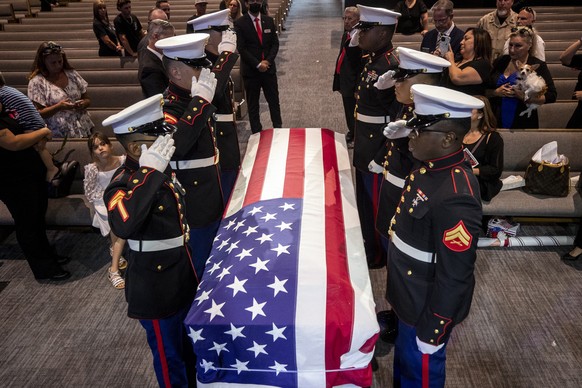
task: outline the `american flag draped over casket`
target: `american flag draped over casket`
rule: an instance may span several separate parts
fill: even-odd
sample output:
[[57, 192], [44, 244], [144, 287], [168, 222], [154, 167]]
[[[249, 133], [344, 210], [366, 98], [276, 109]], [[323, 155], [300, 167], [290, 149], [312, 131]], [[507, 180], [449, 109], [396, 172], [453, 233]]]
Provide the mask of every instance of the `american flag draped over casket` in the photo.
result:
[[379, 329], [376, 319], [373, 299], [355, 201], [350, 162], [343, 136], [330, 130], [317, 128], [270, 129], [251, 136], [235, 188], [222, 220], [194, 302], [185, 321], [196, 355], [199, 387], [303, 387], [370, 386], [373, 379], [370, 364]]

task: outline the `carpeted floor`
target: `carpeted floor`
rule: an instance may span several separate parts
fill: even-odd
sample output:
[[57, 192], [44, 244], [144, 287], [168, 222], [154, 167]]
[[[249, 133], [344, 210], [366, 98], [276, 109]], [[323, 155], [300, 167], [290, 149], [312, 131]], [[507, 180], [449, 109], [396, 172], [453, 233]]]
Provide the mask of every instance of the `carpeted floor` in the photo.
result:
[[[143, 330], [137, 321], [127, 318], [123, 291], [113, 290], [105, 276], [108, 260], [108, 242], [97, 233], [86, 231], [49, 231], [60, 253], [73, 257], [73, 261], [65, 267], [73, 273], [72, 279], [62, 284], [41, 283], [35, 282], [12, 233], [0, 245], [0, 387], [154, 387], [156, 383]], [[455, 329], [447, 353], [447, 386], [457, 388], [582, 387], [582, 273], [562, 264], [559, 258], [568, 248], [479, 249], [476, 275], [477, 283], [472, 310], [467, 320]], [[326, 127], [341, 132], [346, 131], [339, 94], [331, 92], [332, 74], [341, 34], [341, 2], [330, 0], [315, 2], [295, 0], [282, 37], [278, 63], [283, 123], [286, 127]], [[391, 388], [392, 348], [379, 341], [376, 352], [380, 367], [374, 376], [374, 388]], [[529, 235], [551, 233], [558, 235], [573, 235], [574, 225], [525, 225], [522, 232]], [[385, 270], [371, 270], [371, 276], [378, 310], [385, 309]], [[243, 151], [248, 137], [248, 123], [243, 121], [239, 127]], [[268, 128], [270, 124], [267, 106], [262, 103], [263, 127]]]

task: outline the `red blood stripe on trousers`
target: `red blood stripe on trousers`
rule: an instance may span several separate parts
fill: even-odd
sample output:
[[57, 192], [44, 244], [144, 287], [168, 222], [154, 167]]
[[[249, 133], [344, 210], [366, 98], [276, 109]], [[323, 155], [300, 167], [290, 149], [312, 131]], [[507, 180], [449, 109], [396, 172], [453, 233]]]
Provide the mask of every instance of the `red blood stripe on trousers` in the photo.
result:
[[[349, 271], [345, 235], [344, 218], [342, 206], [341, 187], [338, 171], [337, 155], [335, 145], [335, 137], [333, 131], [323, 130], [322, 135], [322, 151], [324, 175], [326, 254], [327, 277], [326, 318], [328, 322], [342, 322], [341, 326], [331, 323], [326, 324], [325, 366], [327, 370], [340, 369], [341, 356], [350, 350], [354, 319], [354, 293], [349, 280]], [[326, 383], [327, 387], [345, 384], [344, 380], [350, 376], [343, 373], [331, 372], [326, 374]], [[334, 327], [334, 331], [328, 330]]]
[[161, 365], [163, 378], [165, 387], [171, 387], [171, 382], [169, 374], [169, 370], [164, 348], [164, 345], [160, 325], [158, 320], [152, 320], [152, 322], [155, 334], [160, 363]]
[[422, 388], [429, 388], [429, 376], [430, 378], [429, 371], [429, 363], [430, 355], [428, 354], [422, 354]]

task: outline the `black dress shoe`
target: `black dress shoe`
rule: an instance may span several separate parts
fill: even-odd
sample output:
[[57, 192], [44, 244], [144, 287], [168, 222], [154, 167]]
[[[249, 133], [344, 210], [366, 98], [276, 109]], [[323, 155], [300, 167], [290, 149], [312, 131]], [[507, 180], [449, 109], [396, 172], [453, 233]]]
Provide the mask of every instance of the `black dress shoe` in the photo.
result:
[[398, 320], [396, 315], [393, 310], [385, 310], [377, 313], [377, 319], [380, 326], [380, 339], [387, 343], [394, 344], [398, 331]]
[[577, 260], [565, 260], [564, 262], [565, 264], [574, 268], [577, 270], [582, 271], [582, 258], [581, 258]]
[[375, 356], [374, 355], [371, 361], [371, 367], [373, 372], [377, 371], [379, 369], [379, 365], [377, 360]]
[[345, 136], [346, 142], [349, 143], [353, 142], [354, 140], [354, 136], [353, 132], [347, 132]]
[[59, 268], [47, 274], [36, 275], [35, 278], [38, 280], [62, 281], [69, 279], [71, 277], [71, 273], [61, 268]]
[[59, 265], [63, 265], [68, 263], [71, 261], [71, 257], [66, 256], [56, 255], [56, 261]]
[[560, 258], [564, 261], [573, 261], [577, 260], [582, 257], [582, 254], [580, 254], [576, 256], [571, 256], [569, 252], [565, 254]]

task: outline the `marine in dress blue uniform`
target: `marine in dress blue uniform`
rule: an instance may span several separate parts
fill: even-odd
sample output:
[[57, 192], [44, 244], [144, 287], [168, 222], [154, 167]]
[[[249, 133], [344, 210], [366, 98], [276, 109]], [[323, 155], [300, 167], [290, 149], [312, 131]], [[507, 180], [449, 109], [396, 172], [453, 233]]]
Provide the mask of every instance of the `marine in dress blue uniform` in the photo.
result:
[[395, 87], [395, 93], [397, 101], [402, 104], [401, 108], [394, 121], [388, 125], [384, 132], [389, 137], [385, 144], [385, 151], [383, 158], [379, 158], [374, 162], [384, 167], [383, 176], [376, 220], [377, 230], [381, 235], [387, 248], [389, 224], [399, 202], [405, 179], [411, 171], [414, 159], [408, 148], [408, 135], [411, 130], [404, 127], [404, 123], [413, 117], [414, 104], [412, 102], [410, 89], [413, 84], [440, 84], [443, 69], [451, 65], [443, 58], [411, 49], [400, 47], [397, 51], [399, 65], [398, 70], [386, 75], [391, 77]]
[[[163, 60], [171, 82], [165, 94], [164, 115], [167, 122], [176, 125], [177, 130], [174, 136], [176, 149], [171, 164], [186, 191], [186, 212], [190, 225], [190, 244], [197, 274], [201, 279], [224, 208], [220, 177], [219, 154], [216, 142], [214, 114], [217, 108], [211, 104], [214, 95], [203, 98], [191, 95], [192, 76], [197, 77], [201, 70], [210, 64], [204, 53], [204, 47], [209, 34], [194, 33], [163, 39], [155, 43], [157, 48], [162, 48], [164, 55]], [[225, 83], [236, 60], [230, 52], [222, 52], [219, 58], [220, 67], [213, 66], [213, 72], [217, 79], [217, 83]]]
[[[150, 144], [160, 135], [171, 129], [164, 121], [162, 107], [163, 102], [162, 95], [158, 94], [135, 104], [103, 121], [104, 126], [112, 125], [116, 135], [127, 151], [127, 157], [124, 164], [116, 173], [104, 193], [104, 200], [108, 207], [108, 217], [113, 233], [127, 240], [129, 249], [125, 291], [128, 304], [128, 316], [139, 320], [146, 331], [158, 382], [161, 387], [180, 387], [195, 386], [195, 358], [183, 325], [183, 320], [193, 299], [198, 284], [187, 243], [188, 227], [184, 214], [185, 206], [183, 189], [168, 165], [169, 157], [160, 165], [147, 160], [145, 154], [152, 154], [157, 144], [165, 138], [161, 137], [146, 151], [141, 144]], [[167, 135], [166, 142], [173, 140]]]
[[[225, 206], [230, 197], [240, 166], [241, 157], [237, 133], [236, 118], [234, 114], [234, 84], [231, 78], [221, 75], [224, 71], [224, 66], [230, 66], [235, 63], [239, 56], [236, 52], [236, 40], [233, 47], [227, 47], [226, 42], [222, 46], [222, 32], [229, 28], [229, 9], [217, 12], [199, 17], [188, 22], [195, 32], [207, 33], [211, 36], [205, 48], [206, 57], [213, 63], [213, 70], [217, 75], [218, 84], [212, 104], [217, 108], [214, 116], [216, 123], [216, 141], [220, 156], [219, 161], [221, 172], [221, 185]], [[220, 52], [229, 52], [228, 58], [220, 57]]]
[[446, 345], [452, 331], [469, 313], [475, 284], [474, 266], [482, 213], [478, 182], [464, 156], [461, 140], [470, 127], [471, 109], [480, 109], [484, 106], [480, 100], [462, 93], [431, 85], [412, 85], [416, 117], [406, 123], [413, 129], [410, 135], [409, 148], [418, 161], [405, 182], [405, 187], [391, 224], [391, 243], [388, 250], [388, 275], [387, 298], [399, 318], [399, 330], [394, 349], [394, 387], [444, 387], [445, 371]]
[[380, 90], [374, 87], [379, 76], [398, 67], [398, 58], [394, 55], [391, 41], [399, 14], [385, 9], [358, 5], [360, 13], [360, 21], [356, 26], [356, 37], [352, 37], [352, 44], [358, 42], [361, 49], [369, 52], [368, 61], [365, 65], [360, 77], [356, 91], [356, 115], [353, 164], [356, 169], [356, 197], [368, 265], [372, 268], [378, 268], [384, 265], [386, 254], [381, 244], [380, 237], [375, 228], [375, 222], [382, 175], [368, 170], [369, 163], [379, 157], [383, 158], [385, 151], [384, 145], [385, 139], [382, 133], [384, 127], [398, 113], [399, 105], [394, 96], [394, 88]]

